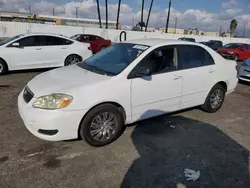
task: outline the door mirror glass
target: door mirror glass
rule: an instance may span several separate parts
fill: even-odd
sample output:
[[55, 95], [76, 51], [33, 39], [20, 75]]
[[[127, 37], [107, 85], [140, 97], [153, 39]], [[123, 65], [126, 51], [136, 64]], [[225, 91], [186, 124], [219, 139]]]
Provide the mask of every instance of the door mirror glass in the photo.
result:
[[21, 45], [17, 42], [16, 42], [11, 45], [14, 47], [19, 47]]
[[135, 72], [135, 76], [138, 77], [150, 76], [151, 74], [151, 72], [149, 68], [141, 67], [137, 67], [136, 71]]

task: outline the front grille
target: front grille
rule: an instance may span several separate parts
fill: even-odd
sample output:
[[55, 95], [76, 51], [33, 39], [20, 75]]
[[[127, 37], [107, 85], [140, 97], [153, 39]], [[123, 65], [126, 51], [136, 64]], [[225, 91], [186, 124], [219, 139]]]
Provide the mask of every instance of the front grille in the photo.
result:
[[250, 80], [250, 77], [246, 76], [241, 76], [239, 77], [245, 79]]
[[33, 92], [27, 87], [29, 86], [26, 86], [23, 93], [23, 98], [26, 103], [29, 103], [34, 96]]

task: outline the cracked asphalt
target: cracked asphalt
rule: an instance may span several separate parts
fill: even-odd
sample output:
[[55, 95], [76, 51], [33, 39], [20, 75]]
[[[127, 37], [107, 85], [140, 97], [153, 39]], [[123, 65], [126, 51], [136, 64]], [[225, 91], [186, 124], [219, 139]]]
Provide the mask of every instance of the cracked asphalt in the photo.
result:
[[[249, 154], [250, 146], [250, 84], [238, 84], [236, 91], [226, 97], [225, 103], [220, 111], [214, 114], [207, 114], [196, 108], [147, 120], [128, 126], [122, 136], [115, 142], [107, 146], [99, 148], [94, 148], [79, 140], [56, 142], [50, 142], [38, 139], [29, 133], [18, 114], [17, 105], [17, 96], [28, 81], [42, 71], [35, 71], [15, 72], [0, 78], [0, 188], [7, 188], [79, 188], [100, 188], [132, 187], [140, 188], [144, 187], [169, 188], [175, 187], [206, 188], [250, 188], [250, 158]], [[201, 171], [200, 178], [196, 181], [186, 181], [183, 172], [185, 168]]]

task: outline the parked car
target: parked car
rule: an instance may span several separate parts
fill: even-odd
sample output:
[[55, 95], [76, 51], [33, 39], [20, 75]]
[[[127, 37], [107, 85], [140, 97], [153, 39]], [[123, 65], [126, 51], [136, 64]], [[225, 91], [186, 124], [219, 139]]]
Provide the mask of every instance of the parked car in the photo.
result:
[[15, 70], [30, 69], [43, 68], [65, 66], [73, 64], [81, 61], [91, 56], [92, 54], [91, 50], [87, 49], [91, 46], [88, 44], [84, 44], [66, 37], [60, 35], [50, 34], [40, 33], [42, 34], [24, 34], [15, 36], [4, 41], [0, 42], [0, 75], [7, 73], [8, 71]]
[[216, 40], [210, 40], [206, 42], [199, 42], [202, 44], [206, 45], [214, 50], [216, 50], [223, 47], [223, 45], [222, 41]]
[[71, 38], [84, 43], [89, 43], [91, 46], [92, 52], [95, 53], [102, 50], [103, 49], [110, 46], [111, 45], [111, 41], [109, 40], [103, 39], [102, 37], [94, 35], [84, 34], [77, 34], [79, 35], [75, 35], [71, 37]]
[[246, 60], [240, 65], [239, 64], [238, 75], [239, 80], [241, 80], [245, 81], [250, 82], [250, 58]]
[[111, 143], [119, 137], [125, 125], [141, 120], [171, 112], [196, 106], [200, 106], [204, 111], [212, 113], [220, 109], [223, 103], [225, 95], [234, 91], [238, 81], [235, 61], [226, 60], [213, 50], [203, 45], [176, 40], [146, 39], [129, 41], [115, 44], [84, 61], [72, 66], [52, 70], [37, 76], [30, 81], [18, 97], [18, 106], [19, 112], [28, 130], [36, 136], [42, 139], [53, 141], [73, 139], [79, 136], [92, 146], [102, 146]]
[[196, 42], [197, 41], [193, 38], [188, 38], [185, 37], [177, 39], [179, 40], [192, 42]]
[[223, 48], [219, 48], [217, 51], [219, 54], [225, 58], [229, 59], [233, 59], [237, 61], [240, 60], [245, 60], [249, 58], [250, 58], [250, 46], [249, 44], [239, 43], [230, 43], [225, 45], [224, 44]]

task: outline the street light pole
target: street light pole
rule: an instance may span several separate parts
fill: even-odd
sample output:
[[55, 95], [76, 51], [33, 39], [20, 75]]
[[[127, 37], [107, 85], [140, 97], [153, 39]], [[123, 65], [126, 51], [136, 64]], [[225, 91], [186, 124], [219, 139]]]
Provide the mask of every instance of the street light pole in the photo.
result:
[[[75, 7], [76, 9], [76, 18], [78, 18], [78, 12], [79, 7]], [[77, 20], [77, 27], [78, 25], [78, 19]]]
[[146, 33], [147, 29], [149, 20], [151, 12], [152, 7], [154, 0], [151, 0], [150, 8], [149, 11], [146, 24], [145, 31]]
[[143, 24], [142, 26], [143, 22], [143, 16], [144, 4], [144, 0], [142, 0], [141, 14], [141, 32], [143, 29]]
[[119, 0], [118, 5], [117, 19], [116, 24], [116, 28], [118, 31], [119, 18], [120, 10], [121, 0]]
[[106, 12], [106, 29], [108, 29], [108, 4], [107, 0], [105, 0]]
[[244, 39], [245, 37], [245, 35], [246, 23], [244, 23], [243, 36]]
[[166, 24], [165, 33], [168, 33], [168, 29], [170, 16], [171, 2], [171, 0], [169, 0], [169, 4], [168, 13]]
[[176, 35], [177, 25], [178, 17], [176, 17], [175, 20], [175, 33]]
[[28, 9], [29, 7], [29, 14], [31, 14], [31, 6], [29, 5]]
[[99, 24], [100, 28], [102, 28], [101, 18], [100, 13], [99, 0], [95, 0], [97, 1], [97, 10], [98, 14]]

